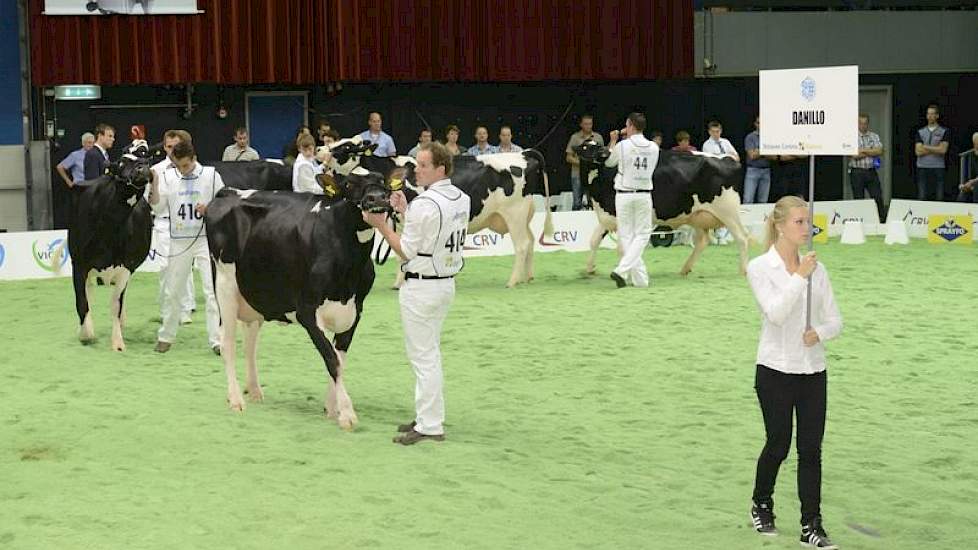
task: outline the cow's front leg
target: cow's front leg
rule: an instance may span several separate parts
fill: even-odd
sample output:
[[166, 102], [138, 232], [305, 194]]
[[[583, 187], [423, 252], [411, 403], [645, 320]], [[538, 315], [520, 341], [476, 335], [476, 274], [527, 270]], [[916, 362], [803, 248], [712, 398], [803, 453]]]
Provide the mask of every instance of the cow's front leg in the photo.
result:
[[595, 228], [590, 239], [588, 256], [586, 266], [586, 274], [590, 276], [594, 275], [596, 272], [596, 255], [606, 231], [599, 223]]
[[336, 393], [336, 385], [331, 377], [327, 377], [328, 386], [324, 402], [324, 410], [327, 418], [331, 420], [338, 420], [338, 415]]
[[120, 268], [116, 272], [111, 279], [114, 283], [112, 301], [112, 321], [113, 325], [112, 329], [111, 344], [112, 350], [121, 352], [126, 350], [122, 331], [122, 324], [124, 316], [124, 296], [131, 274], [128, 269]]
[[221, 358], [224, 363], [227, 382], [227, 402], [230, 409], [239, 412], [244, 411], [245, 405], [237, 378], [235, 362], [236, 358], [236, 330], [239, 312], [239, 301], [240, 297], [235, 274], [236, 266], [218, 261], [216, 265], [216, 280], [215, 293], [221, 319]]
[[337, 421], [339, 426], [343, 429], [348, 431], [353, 429], [358, 423], [358, 418], [352, 405], [352, 401], [345, 388], [343, 375], [346, 365], [346, 352], [337, 349], [337, 356], [339, 361], [337, 377], [333, 386], [334, 390], [335, 406], [337, 410]]
[[87, 345], [93, 342], [95, 337], [90, 308], [90, 294], [92, 286], [89, 279], [89, 270], [83, 266], [73, 266], [73, 283], [76, 301], [76, 309], [79, 319], [79, 328], [78, 335], [80, 342]]
[[351, 430], [355, 425], [357, 419], [352, 410], [352, 404], [348, 401], [350, 397], [346, 396], [346, 405], [350, 408], [344, 412], [344, 403], [339, 392], [340, 386], [339, 374], [341, 365], [340, 360], [334, 348], [317, 322], [317, 305], [301, 304], [296, 312], [297, 321], [305, 328], [314, 345], [324, 361], [328, 375], [337, 386], [338, 423], [343, 430]]

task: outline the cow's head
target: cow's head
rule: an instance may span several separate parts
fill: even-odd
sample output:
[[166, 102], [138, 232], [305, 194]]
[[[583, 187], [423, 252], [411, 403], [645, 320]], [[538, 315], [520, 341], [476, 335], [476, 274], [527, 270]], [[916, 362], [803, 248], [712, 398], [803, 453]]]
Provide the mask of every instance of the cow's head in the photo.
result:
[[321, 162], [330, 166], [335, 173], [348, 175], [358, 166], [360, 155], [371, 154], [377, 148], [378, 144], [373, 144], [368, 140], [362, 140], [359, 136], [341, 140], [329, 146], [322, 146], [317, 149], [316, 157]]
[[341, 198], [363, 211], [372, 212], [386, 212], [391, 210], [390, 199], [391, 189], [381, 173], [369, 172], [361, 168], [355, 170], [349, 175], [338, 174], [334, 176], [323, 174], [317, 175], [317, 179], [324, 189], [325, 195], [330, 198]]
[[573, 147], [573, 151], [579, 158], [583, 162], [594, 164], [602, 164], [610, 155], [610, 151], [606, 146], [599, 144], [596, 140], [588, 139], [583, 142], [579, 145]]
[[151, 166], [157, 162], [157, 156], [152, 153], [144, 140], [135, 140], [118, 161], [109, 166], [108, 172], [116, 182], [134, 190], [141, 192], [151, 180]]

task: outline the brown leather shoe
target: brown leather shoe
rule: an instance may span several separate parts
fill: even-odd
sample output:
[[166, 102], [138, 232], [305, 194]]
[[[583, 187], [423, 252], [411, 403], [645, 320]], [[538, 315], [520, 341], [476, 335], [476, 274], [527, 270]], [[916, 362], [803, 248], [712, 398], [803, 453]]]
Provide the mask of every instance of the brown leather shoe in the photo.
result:
[[398, 443], [406, 446], [411, 445], [423, 440], [444, 441], [445, 437], [444, 435], [429, 435], [423, 434], [412, 429], [395, 437], [393, 440], [394, 443]]
[[164, 342], [158, 341], [154, 349], [155, 352], [160, 353], [164, 353], [168, 352], [172, 345], [171, 343]]
[[413, 430], [416, 425], [416, 421], [412, 421], [407, 424], [401, 424], [397, 426], [397, 431], [400, 433], [405, 433]]

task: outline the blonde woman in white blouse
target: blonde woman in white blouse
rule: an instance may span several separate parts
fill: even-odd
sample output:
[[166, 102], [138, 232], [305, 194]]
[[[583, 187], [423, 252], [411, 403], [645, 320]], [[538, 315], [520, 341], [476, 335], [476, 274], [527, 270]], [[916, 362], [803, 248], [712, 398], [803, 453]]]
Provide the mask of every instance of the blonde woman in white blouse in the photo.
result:
[[[755, 386], [765, 426], [766, 442], [758, 459], [751, 511], [752, 526], [763, 535], [776, 535], [773, 508], [773, 494], [779, 467], [787, 456], [791, 445], [793, 416], [797, 416], [798, 493], [801, 504], [801, 544], [812, 548], [835, 549], [824, 529], [820, 512], [821, 490], [821, 445], [825, 426], [827, 381], [824, 342], [841, 334], [842, 322], [825, 266], [818, 263], [814, 251], [800, 256], [800, 248], [807, 243], [811, 230], [807, 203], [796, 196], [786, 196], [777, 202], [767, 222], [767, 252], [751, 261], [748, 267], [748, 278], [761, 314], [761, 333], [758, 348]], [[812, 289], [811, 327], [806, 327], [806, 288], [810, 278]]]

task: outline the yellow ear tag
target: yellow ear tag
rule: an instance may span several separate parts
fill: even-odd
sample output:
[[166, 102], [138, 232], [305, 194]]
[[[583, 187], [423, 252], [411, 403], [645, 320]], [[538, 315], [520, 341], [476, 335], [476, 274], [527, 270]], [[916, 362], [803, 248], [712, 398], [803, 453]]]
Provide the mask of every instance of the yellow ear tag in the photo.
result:
[[333, 177], [327, 174], [320, 175], [320, 182], [324, 190], [324, 194], [328, 197], [332, 198], [339, 192], [338, 188]]
[[403, 183], [401, 179], [391, 179], [390, 184], [390, 188], [392, 191], [396, 191], [401, 189], [403, 185]]

